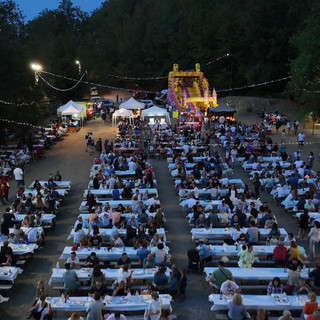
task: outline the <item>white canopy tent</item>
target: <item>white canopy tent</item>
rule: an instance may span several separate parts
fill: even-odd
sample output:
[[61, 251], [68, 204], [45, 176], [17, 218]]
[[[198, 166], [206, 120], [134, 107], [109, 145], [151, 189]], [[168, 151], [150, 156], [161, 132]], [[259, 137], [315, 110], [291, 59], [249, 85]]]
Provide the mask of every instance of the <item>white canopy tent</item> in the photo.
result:
[[85, 107], [86, 106], [80, 105], [71, 100], [69, 102], [64, 105], [60, 106], [57, 110], [57, 115], [60, 116], [65, 116], [72, 115], [78, 118], [86, 117], [85, 116], [86, 112]]
[[160, 119], [161, 122], [159, 123], [162, 123], [161, 119], [165, 119], [165, 120], [167, 124], [171, 124], [171, 122], [169, 114], [166, 109], [161, 108], [156, 106], [154, 106], [150, 108], [142, 111], [141, 115], [141, 119], [144, 120], [145, 118], [149, 118], [149, 122], [154, 123], [155, 118], [156, 119]]
[[145, 104], [137, 101], [132, 97], [130, 99], [125, 102], [121, 103], [119, 107], [120, 108], [128, 109], [130, 110], [143, 109], [145, 108]]
[[133, 124], [134, 122], [133, 117], [134, 119], [132, 111], [128, 110], [129, 109], [120, 108], [120, 109], [115, 111], [112, 116], [112, 124], [115, 125], [117, 120], [117, 118], [121, 117], [122, 118], [124, 117], [129, 119], [129, 123]]

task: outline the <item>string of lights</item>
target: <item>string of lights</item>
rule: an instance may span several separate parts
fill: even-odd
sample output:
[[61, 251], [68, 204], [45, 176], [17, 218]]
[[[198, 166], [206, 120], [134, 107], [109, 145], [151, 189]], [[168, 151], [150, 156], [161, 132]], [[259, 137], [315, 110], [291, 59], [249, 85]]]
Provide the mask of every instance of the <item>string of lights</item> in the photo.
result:
[[206, 65], [209, 65], [217, 61], [229, 56], [229, 53], [228, 53], [224, 55], [220, 57], [219, 57], [214, 60], [207, 62]]
[[[156, 93], [158, 92], [154, 91], [135, 89], [130, 89], [100, 84], [86, 81], [82, 81], [83, 75], [80, 80], [68, 77], [62, 75], [58, 75], [50, 72], [42, 71], [40, 72], [44, 73], [57, 77], [66, 79], [72, 81], [76, 81], [77, 83], [74, 87], [80, 83], [81, 82], [85, 84], [116, 90], [121, 90], [125, 91], [132, 92], [138, 91], [144, 93]], [[291, 76], [281, 78], [272, 80], [258, 83], [239, 87], [232, 88], [222, 89], [216, 91], [217, 93], [221, 92], [225, 92], [239, 90], [261, 86], [267, 85], [272, 83], [279, 82], [287, 80], [291, 78]], [[46, 80], [41, 76], [41, 79], [48, 85], [54, 89], [60, 91], [66, 91], [66, 89], [60, 89], [52, 85]]]
[[168, 78], [168, 76], [150, 77], [136, 77], [122, 76], [111, 74], [106, 74], [107, 77], [111, 77], [119, 79], [129, 80], [138, 81], [155, 80], [159, 80]]
[[225, 89], [218, 90], [215, 92], [225, 92], [230, 91], [241, 90], [243, 89], [255, 87], [262, 86], [273, 83], [282, 81], [287, 80], [291, 78], [291, 76], [286, 76], [288, 77], [285, 77], [273, 80], [263, 82], [249, 85], [240, 87]]
[[29, 123], [24, 122], [20, 122], [12, 120], [0, 118], [0, 121], [8, 123], [12, 123], [14, 124], [27, 126], [39, 129], [40, 129], [43, 127]]
[[[77, 80], [77, 83], [73, 86], [69, 88], [64, 89], [60, 88], [58, 88], [49, 83], [47, 80], [42, 77], [40, 73], [37, 73], [38, 77], [42, 79], [46, 84], [55, 90], [59, 91], [64, 92], [70, 91], [77, 87], [82, 81], [82, 80], [84, 77], [86, 73], [85, 71], [79, 80]], [[71, 80], [71, 78], [67, 79], [70, 80]], [[43, 73], [47, 73], [49, 72], [45, 72]]]
[[23, 106], [29, 106], [35, 103], [34, 102], [33, 100], [30, 104], [26, 103], [20, 103], [10, 102], [2, 100], [0, 100], [0, 104], [10, 105]]
[[[63, 78], [67, 80], [79, 82], [90, 85], [100, 87], [102, 87], [114, 90], [121, 90], [129, 92], [134, 92], [138, 89], [131, 89], [118, 87], [107, 85], [84, 81], [81, 78], [80, 80], [68, 77], [62, 75], [58, 75], [50, 72], [45, 71], [41, 71], [41, 73], [45, 73], [56, 77]], [[52, 85], [46, 80], [41, 76], [40, 78], [48, 85], [52, 88], [58, 91], [67, 91], [64, 89], [60, 89]], [[155, 91], [141, 90], [140, 89], [138, 90], [139, 92], [148, 93], [158, 93]]]

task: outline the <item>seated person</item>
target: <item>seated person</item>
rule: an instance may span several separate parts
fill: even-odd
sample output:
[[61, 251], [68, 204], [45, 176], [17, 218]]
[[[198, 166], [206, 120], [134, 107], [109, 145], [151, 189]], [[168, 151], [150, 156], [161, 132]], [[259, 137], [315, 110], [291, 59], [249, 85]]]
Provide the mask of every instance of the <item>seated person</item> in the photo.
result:
[[128, 256], [127, 253], [123, 252], [121, 258], [119, 259], [118, 260], [115, 266], [115, 268], [119, 268], [124, 265], [128, 265], [128, 268], [131, 268], [131, 260]]
[[121, 312], [116, 312], [112, 314], [105, 320], [126, 320], [126, 317], [122, 314], [119, 313]]
[[304, 295], [308, 295], [309, 291], [310, 293], [311, 288], [306, 284], [306, 280], [303, 278], [299, 278], [299, 286], [296, 286], [293, 292], [294, 295], [298, 295], [300, 294]]
[[16, 266], [16, 259], [13, 255], [12, 251], [8, 250], [5, 253], [5, 261], [3, 261], [1, 265], [4, 266], [12, 266], [10, 267]]
[[144, 257], [143, 264], [143, 268], [151, 268], [155, 267], [156, 263], [155, 259], [152, 253], [149, 253], [145, 259]]
[[126, 294], [131, 291], [127, 288], [127, 284], [124, 280], [117, 284], [117, 285], [112, 294], [112, 296], [122, 296], [126, 295]]
[[157, 266], [158, 265], [164, 264], [166, 261], [166, 260], [168, 257], [164, 249], [164, 247], [163, 243], [159, 243], [157, 246], [157, 248], [154, 252], [154, 255]]
[[118, 233], [114, 233], [112, 239], [110, 241], [112, 247], [124, 247], [124, 244]]
[[237, 284], [233, 281], [229, 280], [227, 280], [221, 284], [220, 293], [227, 296], [232, 296], [237, 293], [240, 293], [241, 291], [241, 290]]
[[70, 268], [73, 269], [79, 269], [79, 259], [76, 255], [76, 252], [71, 252], [70, 256], [67, 260], [67, 264], [68, 263], [70, 264]]
[[195, 227], [198, 228], [208, 228], [208, 223], [203, 214], [200, 214], [198, 219], [196, 219], [195, 223]]
[[97, 280], [95, 285], [91, 287], [89, 293], [87, 294], [91, 297], [94, 297], [94, 293], [96, 292], [100, 292], [99, 293], [102, 298], [107, 294], [107, 289], [106, 285], [101, 282], [103, 281]]
[[99, 233], [98, 231], [94, 231], [93, 234], [94, 235], [89, 238], [89, 247], [91, 247], [100, 248], [102, 244], [102, 239], [100, 235], [99, 237]]
[[91, 252], [89, 256], [87, 257], [85, 263], [84, 261], [84, 266], [87, 267], [93, 268], [94, 266], [99, 265], [100, 261], [98, 257], [97, 257], [95, 252]]

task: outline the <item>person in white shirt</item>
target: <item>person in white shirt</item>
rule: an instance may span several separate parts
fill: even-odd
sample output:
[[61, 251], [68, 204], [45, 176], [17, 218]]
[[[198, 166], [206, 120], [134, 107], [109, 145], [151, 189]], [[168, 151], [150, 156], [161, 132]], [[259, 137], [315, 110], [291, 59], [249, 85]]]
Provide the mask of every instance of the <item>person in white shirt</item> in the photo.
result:
[[115, 313], [110, 315], [107, 319], [108, 320], [126, 320], [126, 317], [122, 314], [119, 313], [121, 312], [115, 312]]
[[76, 255], [76, 252], [71, 252], [70, 256], [67, 260], [67, 263], [70, 263], [70, 268], [73, 269], [78, 269], [79, 267], [79, 259]]
[[20, 185], [23, 186], [24, 186], [25, 182], [24, 181], [24, 175], [23, 170], [19, 167], [18, 166], [14, 169], [13, 173], [17, 184], [17, 189]]
[[299, 150], [302, 150], [303, 144], [304, 146], [304, 142], [305, 134], [302, 132], [300, 132], [298, 135], [298, 140]]
[[154, 252], [154, 253], [156, 264], [163, 264], [165, 262], [167, 255], [164, 249], [164, 247], [163, 243], [158, 243], [157, 248]]
[[28, 233], [28, 241], [32, 243], [37, 243], [39, 238], [38, 232], [37, 228], [30, 228], [30, 231]]
[[135, 162], [130, 159], [129, 164], [128, 162], [129, 171], [135, 171], [137, 166]]
[[233, 295], [240, 292], [241, 290], [237, 284], [233, 281], [229, 280], [227, 280], [221, 284], [220, 293], [226, 295]]

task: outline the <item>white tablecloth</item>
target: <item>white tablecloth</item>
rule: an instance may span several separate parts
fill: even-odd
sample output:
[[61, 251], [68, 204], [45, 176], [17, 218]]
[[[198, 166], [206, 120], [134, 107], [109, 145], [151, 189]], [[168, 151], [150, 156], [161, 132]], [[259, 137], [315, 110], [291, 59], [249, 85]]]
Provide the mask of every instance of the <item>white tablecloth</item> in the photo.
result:
[[7, 266], [3, 267], [0, 267], [0, 281], [9, 281], [13, 283], [17, 276], [23, 272], [23, 270], [17, 267], [12, 267]]
[[[192, 228], [191, 231], [193, 239], [206, 238], [212, 239], [213, 238], [221, 238], [230, 237], [231, 235], [231, 228], [213, 228], [209, 229], [201, 228]], [[266, 238], [268, 235], [270, 231], [270, 229], [259, 228], [259, 231], [262, 238]], [[281, 238], [284, 238], [287, 234], [286, 230], [283, 228], [279, 228], [280, 234], [281, 234]], [[246, 233], [247, 229], [248, 228], [242, 228], [241, 231], [242, 233]]]
[[[53, 219], [57, 218], [56, 217], [56, 215], [52, 214], [43, 214], [42, 217], [42, 221], [47, 224], [51, 224], [53, 223]], [[15, 220], [18, 221], [22, 221], [26, 215], [24, 214], [16, 214], [15, 216]]]
[[[146, 309], [151, 300], [151, 296], [145, 295], [133, 295], [130, 299], [127, 297], [122, 297], [118, 296], [114, 297], [107, 296], [103, 301], [106, 305], [106, 309], [109, 311], [140, 311]], [[46, 301], [50, 303], [52, 311], [68, 311], [72, 312], [77, 311], [85, 311], [88, 306], [93, 299], [89, 297], [70, 297], [67, 303], [61, 302], [59, 297], [48, 297]], [[166, 294], [164, 295], [159, 295], [163, 309], [167, 309], [171, 310], [171, 296]]]
[[[110, 238], [110, 235], [114, 233], [113, 230], [114, 229], [108, 229], [100, 228], [99, 231], [100, 236], [102, 237], [106, 237]], [[157, 233], [161, 238], [163, 237], [165, 233], [164, 228], [159, 228], [158, 230], [157, 228]], [[126, 233], [126, 230], [121, 229], [120, 228], [118, 232], [121, 237], [125, 237]], [[67, 239], [69, 240], [69, 239], [73, 238], [74, 234], [74, 230], [73, 228]], [[83, 229], [88, 235], [88, 229]], [[148, 229], [146, 229], [146, 235], [148, 235]]]
[[[288, 274], [286, 273], [284, 268], [247, 268], [231, 267], [226, 268], [231, 271], [233, 276], [237, 280], [260, 280], [271, 281], [274, 277], [278, 277], [282, 280], [288, 280]], [[219, 268], [215, 267], [207, 267], [203, 269], [207, 276], [212, 274], [212, 272]], [[300, 276], [306, 279], [308, 278], [308, 274], [305, 270], [300, 273]]]
[[[243, 304], [248, 310], [256, 309], [260, 306], [266, 310], [281, 310], [285, 309], [294, 310], [302, 310], [304, 305], [305, 299], [293, 296], [287, 296], [288, 302], [287, 304], [276, 303], [274, 298], [272, 296], [264, 295], [242, 295], [243, 299]], [[211, 311], [220, 310], [228, 310], [227, 304], [229, 300], [224, 299], [220, 299], [220, 294], [211, 294], [208, 301], [213, 302], [213, 306], [211, 307]], [[317, 297], [318, 304], [320, 304], [320, 297]]]
[[[59, 196], [60, 196], [64, 197], [68, 192], [68, 190], [66, 189], [56, 189], [57, 193], [58, 191]], [[30, 192], [33, 196], [36, 196], [37, 192], [37, 190], [26, 190], [24, 193], [27, 197]], [[43, 196], [44, 194], [44, 190], [42, 189], [41, 188], [40, 192]]]
[[[90, 191], [93, 195], [99, 197], [112, 197], [112, 189], [104, 190], [94, 189], [90, 189]], [[139, 190], [139, 194], [144, 194], [147, 190], [148, 192], [148, 193], [156, 197], [158, 197], [158, 192], [156, 188], [151, 188], [147, 189], [145, 188], [143, 189], [132, 189], [132, 193], [135, 194], [135, 190]], [[86, 198], [88, 190], [89, 189], [86, 189], [83, 194], [83, 197]], [[124, 189], [118, 189], [121, 196], [123, 190]]]
[[[55, 181], [53, 182], [57, 185], [58, 189], [71, 189], [71, 181]], [[48, 184], [48, 181], [39, 181], [42, 187], [45, 185], [43, 184]], [[34, 180], [30, 185], [29, 188], [30, 189], [32, 189], [35, 182]]]
[[[227, 251], [225, 251], [225, 247], [222, 245], [210, 245], [209, 247], [211, 251], [213, 256], [237, 256], [240, 251], [241, 247], [240, 245], [238, 250], [237, 250], [235, 245], [228, 245], [227, 247]], [[265, 256], [268, 255], [273, 255], [273, 251], [275, 247], [276, 246], [258, 245], [253, 245], [253, 251], [255, 255]], [[305, 255], [305, 250], [303, 247], [299, 246], [299, 251], [300, 255]]]

